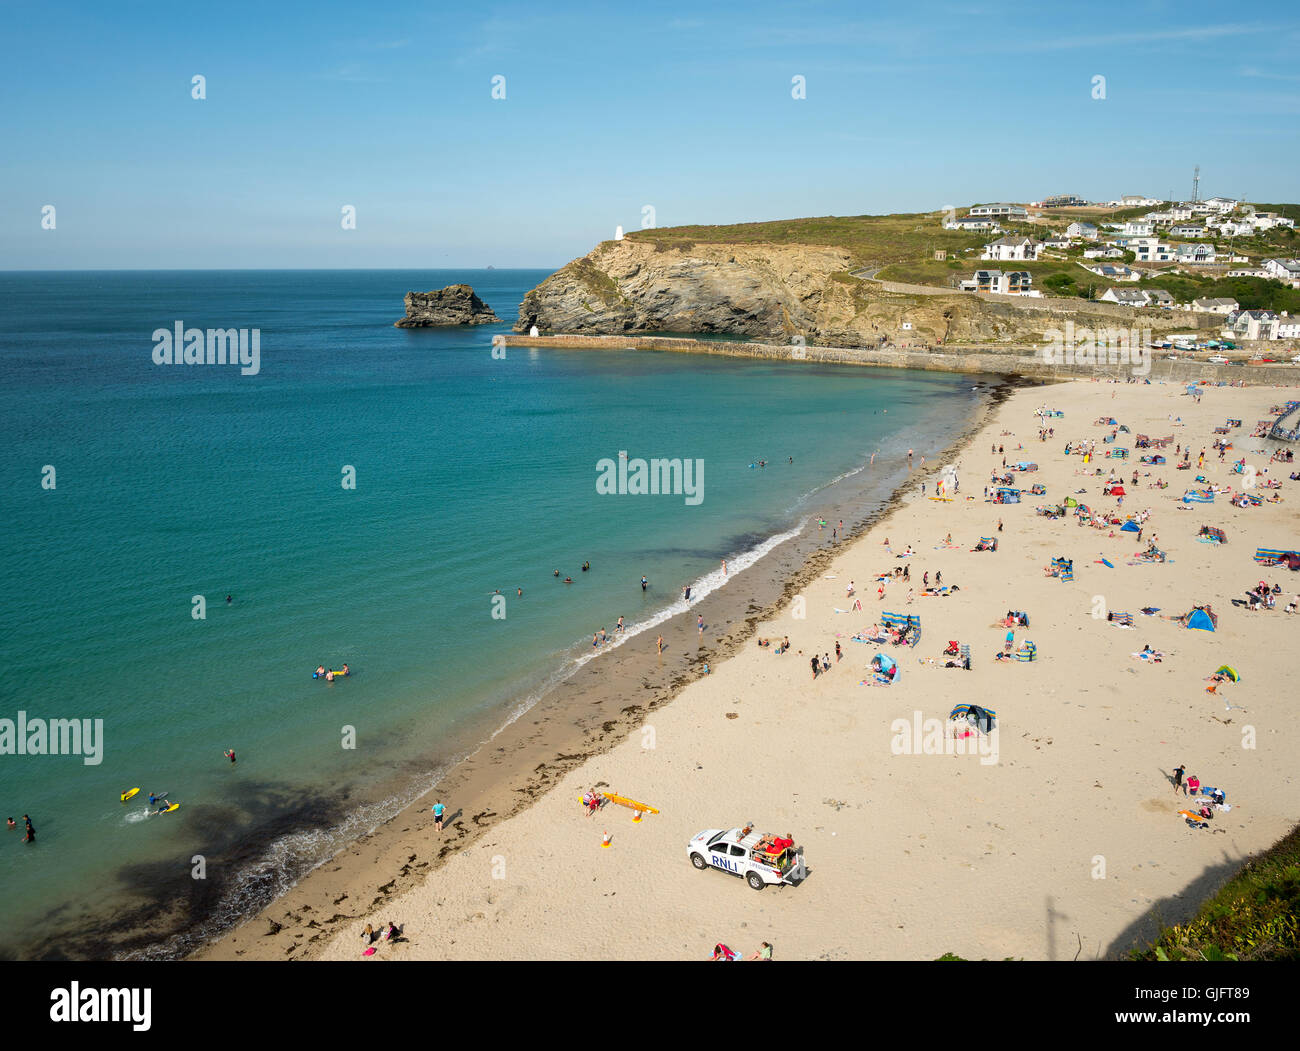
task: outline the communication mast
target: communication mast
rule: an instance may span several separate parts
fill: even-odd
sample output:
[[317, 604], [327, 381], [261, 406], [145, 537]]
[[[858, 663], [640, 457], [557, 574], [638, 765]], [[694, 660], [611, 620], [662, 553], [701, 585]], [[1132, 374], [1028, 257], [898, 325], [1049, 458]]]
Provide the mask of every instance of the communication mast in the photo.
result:
[[1194, 203], [1199, 200], [1199, 165], [1194, 167], [1193, 192], [1191, 200]]

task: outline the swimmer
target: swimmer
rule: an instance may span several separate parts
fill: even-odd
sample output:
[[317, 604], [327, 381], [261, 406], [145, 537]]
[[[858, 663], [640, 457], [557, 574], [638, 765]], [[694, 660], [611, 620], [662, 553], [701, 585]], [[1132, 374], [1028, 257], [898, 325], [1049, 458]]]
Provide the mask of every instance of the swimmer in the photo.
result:
[[323, 664], [319, 665], [314, 674], [319, 677], [324, 676], [326, 672], [326, 670]]
[[557, 578], [559, 577], [560, 573], [559, 569], [555, 569], [553, 573], [553, 575]]
[[227, 604], [231, 604], [233, 600], [232, 595], [228, 594], [226, 597], [226, 600]]
[[641, 587], [644, 593], [646, 591], [648, 586], [648, 582], [647, 578], [643, 575], [641, 579]]
[[236, 763], [236, 757], [235, 753], [233, 749], [227, 749], [224, 754], [229, 758], [232, 765]]
[[7, 825], [8, 829], [12, 830], [16, 829], [16, 823], [13, 817], [7, 817]]
[[573, 582], [571, 577], [565, 577], [564, 579], [564, 583], [569, 584]]
[[346, 662], [342, 665], [341, 672], [344, 676], [350, 675], [350, 670], [348, 664]]

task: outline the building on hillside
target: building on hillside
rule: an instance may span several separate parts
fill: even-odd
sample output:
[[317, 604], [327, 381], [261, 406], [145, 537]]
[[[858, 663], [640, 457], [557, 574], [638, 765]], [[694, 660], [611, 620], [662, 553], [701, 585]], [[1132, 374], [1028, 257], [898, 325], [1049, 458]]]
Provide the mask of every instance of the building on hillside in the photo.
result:
[[1072, 242], [1069, 238], [1063, 235], [1053, 235], [1043, 239], [1042, 244], [1044, 248], [1048, 248], [1060, 250], [1064, 250], [1069, 248]]
[[969, 216], [982, 217], [1002, 217], [1010, 219], [1023, 219], [1028, 217], [1028, 211], [1022, 206], [1004, 203], [994, 203], [974, 206], [970, 209]]
[[1168, 224], [1174, 221], [1172, 213], [1168, 211], [1153, 211], [1145, 214], [1142, 218], [1156, 225], [1163, 225]]
[[1294, 228], [1294, 220], [1274, 212], [1256, 212], [1247, 217], [1250, 223], [1254, 229], [1261, 231], [1277, 228]]
[[1127, 240], [1124, 245], [1127, 250], [1133, 252], [1137, 262], [1158, 262], [1169, 261], [1174, 258], [1174, 250], [1169, 244], [1163, 243], [1156, 237], [1136, 237]]
[[1265, 340], [1277, 338], [1278, 316], [1272, 311], [1264, 309], [1236, 310], [1227, 317], [1224, 332], [1232, 338], [1243, 340]]
[[1019, 237], [1005, 237], [985, 245], [981, 258], [988, 260], [1029, 261], [1037, 260], [1043, 242], [1030, 237], [1017, 236]]
[[1227, 273], [1226, 277], [1255, 277], [1268, 279], [1271, 275], [1261, 267], [1249, 266], [1230, 269]]
[[1123, 257], [1124, 253], [1122, 249], [1112, 246], [1108, 246], [1097, 248], [1085, 249], [1083, 253], [1084, 258], [1091, 259], [1118, 259]]
[[1110, 287], [1098, 297], [1100, 300], [1133, 307], [1141, 307], [1147, 305], [1147, 294], [1139, 289], [1126, 289]]
[[1281, 339], [1300, 339], [1300, 316], [1291, 316], [1286, 312], [1282, 312], [1277, 321], [1274, 338]]
[[1046, 208], [1075, 207], [1087, 206], [1089, 202], [1082, 198], [1072, 194], [1056, 194], [1045, 197], [1041, 203], [1041, 207]]
[[1032, 288], [1032, 275], [1025, 271], [1004, 272], [997, 270], [978, 270], [973, 277], [962, 282], [962, 290], [988, 294], [1000, 294], [1023, 295], [1028, 294]]
[[1154, 224], [1148, 221], [1142, 220], [1132, 220], [1124, 222], [1121, 231], [1125, 236], [1142, 237], [1150, 237], [1154, 232]]
[[950, 230], [969, 231], [984, 231], [1001, 232], [1001, 227], [995, 220], [987, 217], [977, 217], [968, 215], [944, 222], [943, 227]]
[[1105, 279], [1121, 282], [1135, 282], [1140, 280], [1141, 275], [1137, 272], [1124, 265], [1098, 264], [1084, 266], [1085, 269]]
[[1076, 221], [1071, 223], [1065, 230], [1066, 236], [1075, 239], [1091, 240], [1096, 239], [1098, 232], [1096, 225], [1089, 223]]
[[1202, 297], [1193, 300], [1189, 308], [1194, 312], [1219, 314], [1227, 316], [1240, 309], [1236, 299], [1224, 298]]
[[1198, 264], [1211, 264], [1215, 262], [1216, 256], [1216, 251], [1213, 245], [1202, 243], [1180, 244], [1175, 248], [1175, 258], [1179, 263]]
[[1175, 301], [1173, 295], [1165, 289], [1150, 289], [1146, 291], [1147, 301], [1146, 305], [1166, 309], [1172, 309], [1175, 305]]
[[1202, 237], [1206, 235], [1206, 230], [1203, 226], [1193, 223], [1176, 223], [1171, 226], [1169, 230], [1169, 235], [1176, 237]]
[[1295, 288], [1300, 288], [1300, 259], [1289, 259], [1272, 258], [1263, 260], [1261, 265], [1270, 277], [1281, 281]]
[[1227, 214], [1234, 210], [1240, 202], [1235, 199], [1223, 197], [1214, 197], [1202, 202], [1196, 202], [1206, 206], [1218, 214]]

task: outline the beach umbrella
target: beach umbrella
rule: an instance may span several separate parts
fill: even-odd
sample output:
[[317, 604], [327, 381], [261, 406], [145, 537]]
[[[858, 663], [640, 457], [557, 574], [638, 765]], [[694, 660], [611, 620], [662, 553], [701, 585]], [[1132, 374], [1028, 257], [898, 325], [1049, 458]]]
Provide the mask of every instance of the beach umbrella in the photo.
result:
[[1219, 668], [1215, 673], [1217, 675], [1225, 675], [1230, 681], [1237, 682], [1240, 680], [1240, 675], [1234, 668], [1224, 665]]

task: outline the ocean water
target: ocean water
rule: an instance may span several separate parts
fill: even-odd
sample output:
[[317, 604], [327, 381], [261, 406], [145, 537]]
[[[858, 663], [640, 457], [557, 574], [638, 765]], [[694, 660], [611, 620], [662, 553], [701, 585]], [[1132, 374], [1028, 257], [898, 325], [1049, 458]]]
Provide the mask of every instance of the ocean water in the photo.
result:
[[[977, 398], [970, 377], [651, 353], [512, 349], [494, 357], [490, 337], [509, 325], [450, 330], [396, 330], [404, 293], [466, 281], [508, 322], [545, 271], [0, 273], [0, 504], [6, 576], [0, 607], [0, 719], [102, 719], [102, 756], [92, 765], [79, 755], [0, 755], [0, 817], [32, 815], [37, 844], [0, 829], [0, 880], [8, 913], [25, 919], [1, 936], [8, 956], [78, 954], [127, 909], [215, 894], [219, 913], [249, 908], [431, 786], [473, 733], [517, 715], [578, 662], [598, 658], [590, 634], [623, 618], [634, 636], [672, 615], [686, 580], [701, 594], [742, 578], [745, 569], [831, 504], [867, 507], [900, 481], [906, 448], [938, 451], [962, 429]], [[260, 330], [260, 367], [155, 365], [153, 332], [176, 326]], [[622, 456], [702, 462], [702, 497], [598, 493], [598, 463]], [[150, 816], [143, 796], [165, 790], [181, 809]], [[353, 676], [332, 684], [312, 679], [312, 669], [349, 663]], [[211, 878], [189, 879], [200, 854]]]

